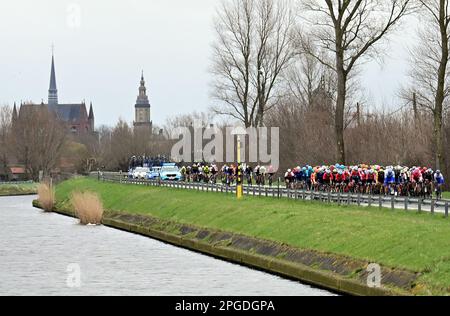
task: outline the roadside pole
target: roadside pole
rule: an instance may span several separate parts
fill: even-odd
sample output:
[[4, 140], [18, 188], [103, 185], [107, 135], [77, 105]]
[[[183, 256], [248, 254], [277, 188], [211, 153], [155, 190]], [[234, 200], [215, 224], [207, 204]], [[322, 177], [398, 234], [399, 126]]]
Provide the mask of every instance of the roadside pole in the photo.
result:
[[238, 136], [237, 139], [237, 185], [236, 193], [237, 195], [237, 199], [242, 199], [243, 195], [242, 176], [241, 157], [241, 143], [240, 136]]

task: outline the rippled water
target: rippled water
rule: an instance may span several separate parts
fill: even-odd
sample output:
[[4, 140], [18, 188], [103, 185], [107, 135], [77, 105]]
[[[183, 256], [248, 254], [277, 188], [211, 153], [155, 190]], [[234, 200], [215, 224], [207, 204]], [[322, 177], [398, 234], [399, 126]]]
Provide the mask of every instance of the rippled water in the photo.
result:
[[[104, 227], [85, 227], [78, 225], [76, 220], [55, 214], [47, 214], [30, 206], [33, 198], [29, 197], [0, 197], [0, 295], [200, 295], [234, 295], [238, 296], [281, 295], [330, 295], [330, 293], [291, 281], [175, 247], [144, 237]], [[76, 280], [78, 266], [80, 270], [80, 284]]]

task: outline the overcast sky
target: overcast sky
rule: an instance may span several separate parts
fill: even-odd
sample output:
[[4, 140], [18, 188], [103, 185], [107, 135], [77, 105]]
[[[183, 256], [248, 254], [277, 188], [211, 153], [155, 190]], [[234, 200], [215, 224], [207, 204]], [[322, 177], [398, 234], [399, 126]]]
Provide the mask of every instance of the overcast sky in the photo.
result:
[[[39, 0], [3, 0], [0, 5], [0, 105], [29, 100], [36, 102], [46, 101], [49, 82], [52, 42], [55, 47], [55, 59], [59, 101], [63, 103], [86, 101], [93, 102], [96, 118], [96, 125], [104, 124], [113, 125], [120, 116], [131, 123], [133, 117], [141, 70], [144, 70], [154, 123], [160, 125], [171, 115], [206, 110], [212, 104], [209, 95], [211, 44], [214, 39], [212, 24], [216, 6], [221, 0]], [[375, 62], [365, 65], [363, 82], [368, 94], [378, 103], [390, 107], [398, 106], [396, 93], [400, 85], [404, 83], [408, 65], [405, 60], [407, 54], [406, 44], [411, 41], [414, 26], [407, 26], [393, 39], [389, 55], [382, 65]]]

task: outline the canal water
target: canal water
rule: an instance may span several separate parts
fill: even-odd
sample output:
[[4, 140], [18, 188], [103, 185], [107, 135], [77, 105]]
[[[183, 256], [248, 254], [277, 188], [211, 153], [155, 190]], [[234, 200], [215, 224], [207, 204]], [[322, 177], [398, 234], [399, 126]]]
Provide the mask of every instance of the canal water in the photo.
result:
[[30, 206], [34, 197], [0, 197], [0, 295], [171, 295], [256, 296], [277, 296], [281, 295], [296, 296], [312, 295], [317, 296], [332, 295], [331, 293], [265, 273], [229, 263], [140, 236], [105, 227], [85, 227], [78, 225], [76, 220], [56, 214], [48, 214]]

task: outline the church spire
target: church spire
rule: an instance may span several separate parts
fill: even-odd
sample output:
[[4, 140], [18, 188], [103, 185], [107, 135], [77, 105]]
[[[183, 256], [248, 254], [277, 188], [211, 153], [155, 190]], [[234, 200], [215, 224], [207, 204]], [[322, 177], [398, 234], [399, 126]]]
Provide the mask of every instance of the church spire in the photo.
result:
[[140, 85], [139, 89], [139, 93], [136, 104], [137, 106], [150, 107], [149, 100], [146, 91], [145, 81], [143, 72], [142, 70], [141, 77]]
[[88, 119], [90, 120], [94, 119], [94, 115], [92, 103], [91, 101], [90, 106]]
[[17, 120], [18, 116], [17, 108], [16, 106], [16, 102], [14, 102], [14, 105], [12, 115], [12, 120], [13, 122]]
[[56, 79], [54, 61], [54, 56], [52, 51], [51, 75], [50, 80], [48, 99], [48, 105], [53, 105], [53, 106], [58, 104], [58, 97], [57, 92]]

